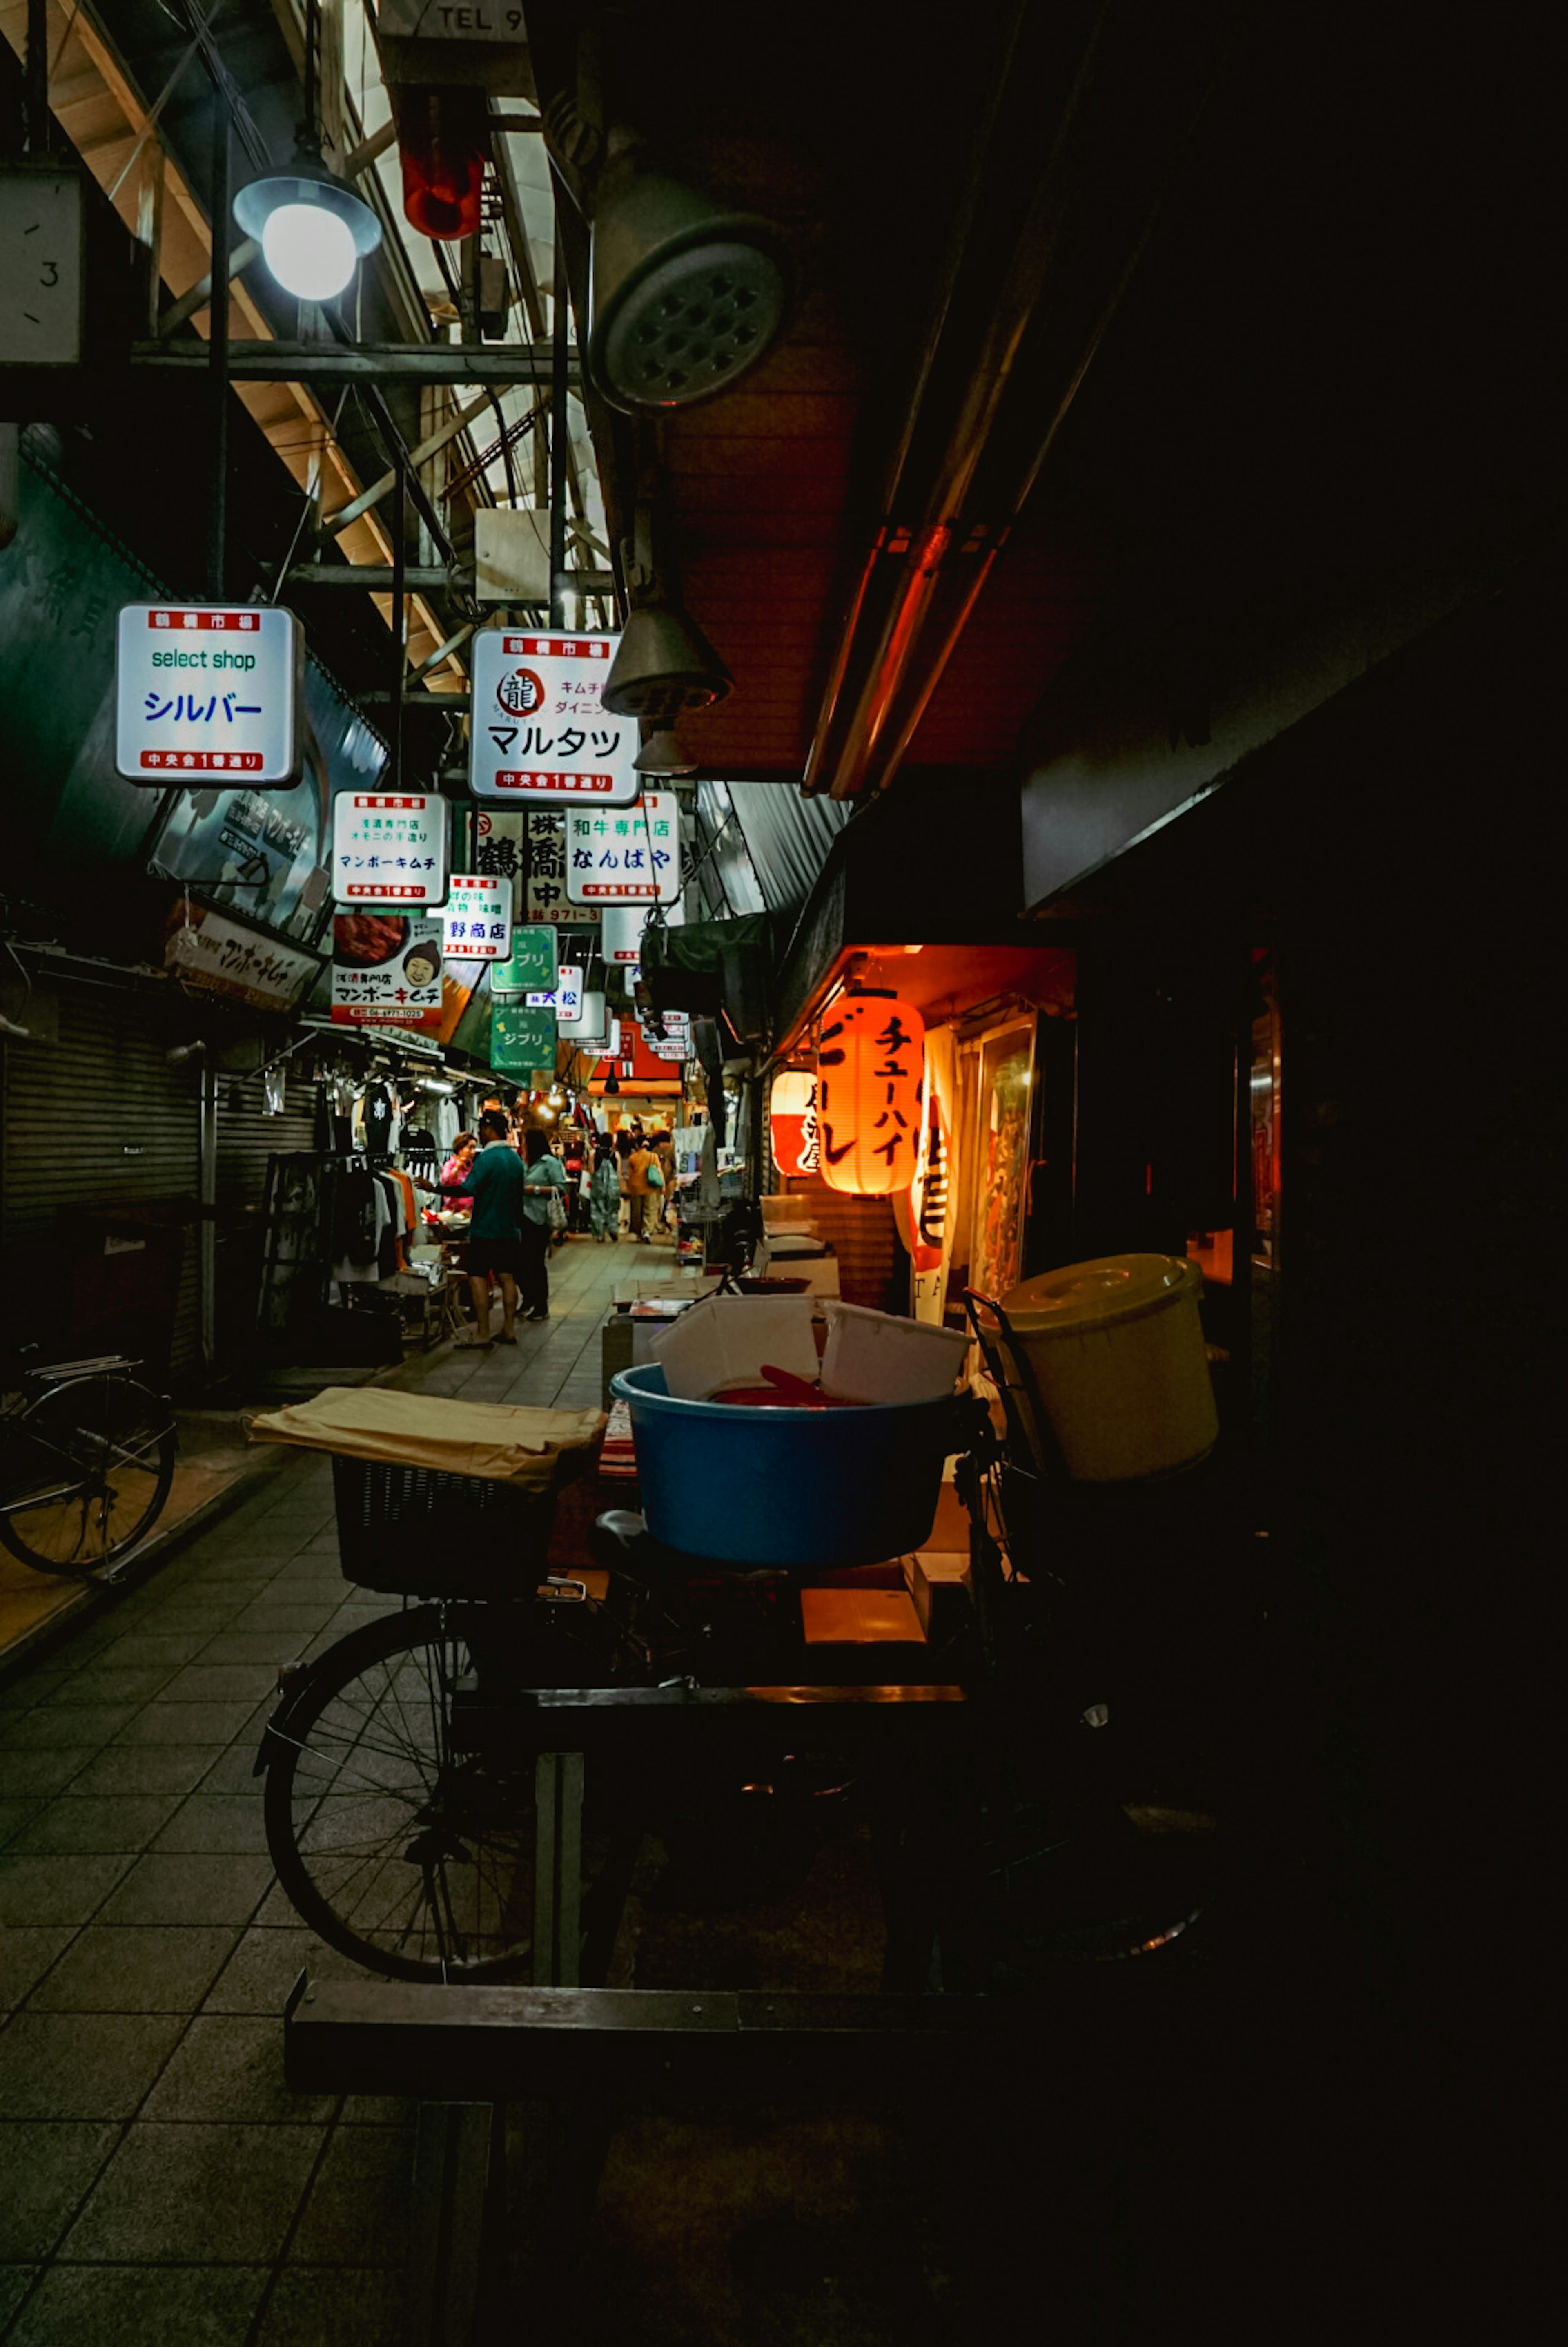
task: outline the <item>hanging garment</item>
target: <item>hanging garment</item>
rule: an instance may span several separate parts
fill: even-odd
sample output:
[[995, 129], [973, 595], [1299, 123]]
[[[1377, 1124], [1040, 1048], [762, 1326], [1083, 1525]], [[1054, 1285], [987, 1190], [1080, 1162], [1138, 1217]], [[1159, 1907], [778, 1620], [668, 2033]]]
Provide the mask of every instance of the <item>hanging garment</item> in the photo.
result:
[[391, 1178], [399, 1189], [401, 1204], [401, 1223], [398, 1250], [398, 1269], [404, 1273], [410, 1268], [409, 1245], [418, 1227], [418, 1217], [412, 1182], [407, 1172], [396, 1167], [391, 1169]]
[[333, 1119], [328, 1085], [319, 1082], [316, 1087], [313, 1118], [312, 1148], [319, 1153], [329, 1153], [333, 1145]]
[[367, 1168], [347, 1168], [336, 1184], [333, 1238], [336, 1255], [331, 1276], [340, 1282], [374, 1281], [381, 1276], [379, 1260], [382, 1240], [391, 1225], [391, 1211], [382, 1184]]
[[368, 1087], [363, 1099], [363, 1113], [367, 1152], [373, 1156], [385, 1156], [392, 1153], [394, 1115], [393, 1102], [384, 1084], [377, 1082]]
[[393, 1277], [399, 1269], [399, 1245], [402, 1230], [402, 1198], [396, 1184], [390, 1173], [378, 1172], [375, 1177], [385, 1204], [385, 1218], [379, 1234], [377, 1260], [379, 1276], [383, 1278]]

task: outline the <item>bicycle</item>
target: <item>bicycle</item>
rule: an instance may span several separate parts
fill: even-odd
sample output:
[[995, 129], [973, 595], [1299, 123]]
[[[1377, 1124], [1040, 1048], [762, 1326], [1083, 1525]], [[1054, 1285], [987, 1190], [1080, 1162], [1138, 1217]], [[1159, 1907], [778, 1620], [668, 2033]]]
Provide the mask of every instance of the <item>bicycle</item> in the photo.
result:
[[134, 1377], [140, 1361], [114, 1355], [22, 1369], [21, 1389], [0, 1408], [0, 1542], [30, 1568], [59, 1577], [111, 1580], [143, 1541], [167, 1502], [174, 1471], [177, 1432], [169, 1402]]

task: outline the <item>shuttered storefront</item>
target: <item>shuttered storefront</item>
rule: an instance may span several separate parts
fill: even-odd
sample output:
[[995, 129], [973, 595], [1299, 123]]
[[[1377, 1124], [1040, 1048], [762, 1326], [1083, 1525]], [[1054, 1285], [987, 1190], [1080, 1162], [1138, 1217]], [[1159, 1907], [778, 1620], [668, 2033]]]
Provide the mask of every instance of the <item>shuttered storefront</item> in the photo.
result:
[[36, 1337], [49, 1357], [116, 1347], [137, 1350], [162, 1373], [187, 1378], [199, 1361], [198, 1248], [195, 1213], [199, 1191], [199, 1061], [170, 1067], [167, 1054], [199, 1032], [190, 1005], [126, 979], [122, 983], [51, 975], [36, 979], [29, 1023], [35, 1039], [4, 1046], [4, 1123], [0, 1144], [0, 1236], [7, 1296], [17, 1311], [17, 1334]]
[[217, 1342], [219, 1368], [234, 1368], [252, 1357], [265, 1235], [264, 1219], [269, 1161], [271, 1154], [309, 1151], [312, 1146], [315, 1090], [291, 1060], [278, 1072], [289, 1076], [284, 1113], [270, 1116], [263, 1113], [264, 1086], [259, 1074], [237, 1077], [220, 1073], [218, 1081], [217, 1251]]

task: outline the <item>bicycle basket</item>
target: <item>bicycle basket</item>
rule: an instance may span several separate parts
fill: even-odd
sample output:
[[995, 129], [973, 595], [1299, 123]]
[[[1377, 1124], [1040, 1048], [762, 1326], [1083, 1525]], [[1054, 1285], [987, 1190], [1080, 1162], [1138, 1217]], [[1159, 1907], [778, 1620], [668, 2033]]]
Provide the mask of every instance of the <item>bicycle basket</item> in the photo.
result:
[[555, 1509], [555, 1492], [531, 1493], [497, 1481], [335, 1455], [332, 1460], [340, 1558], [346, 1580], [381, 1593], [435, 1599], [512, 1599], [530, 1596], [545, 1573]]

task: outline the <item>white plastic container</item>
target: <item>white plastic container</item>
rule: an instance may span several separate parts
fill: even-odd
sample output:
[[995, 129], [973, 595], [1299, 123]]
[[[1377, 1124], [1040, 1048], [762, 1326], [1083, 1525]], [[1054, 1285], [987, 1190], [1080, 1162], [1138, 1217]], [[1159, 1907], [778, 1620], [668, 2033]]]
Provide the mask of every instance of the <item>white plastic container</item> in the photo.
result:
[[650, 1356], [664, 1369], [667, 1394], [681, 1400], [705, 1400], [727, 1385], [759, 1386], [764, 1363], [809, 1379], [816, 1378], [819, 1366], [812, 1327], [813, 1307], [808, 1295], [782, 1297], [715, 1296], [693, 1306], [651, 1342]]
[[1174, 1471], [1206, 1456], [1217, 1437], [1218, 1425], [1198, 1308], [1202, 1282], [1197, 1266], [1180, 1258], [1140, 1254], [1102, 1258], [1041, 1275], [1011, 1291], [1002, 1304], [1035, 1378], [1070, 1476], [1085, 1481], [1123, 1481]]
[[952, 1393], [970, 1340], [962, 1333], [830, 1299], [821, 1307], [829, 1328], [821, 1363], [821, 1382], [826, 1391], [857, 1401], [890, 1403], [932, 1400]]

